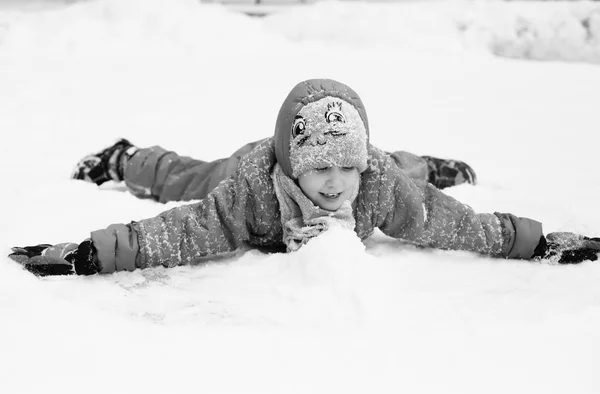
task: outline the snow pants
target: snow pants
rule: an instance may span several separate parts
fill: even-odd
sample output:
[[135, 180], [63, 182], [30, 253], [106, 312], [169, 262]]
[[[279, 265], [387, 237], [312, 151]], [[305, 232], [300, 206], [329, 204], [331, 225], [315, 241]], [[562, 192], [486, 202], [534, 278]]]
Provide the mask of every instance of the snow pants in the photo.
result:
[[[185, 201], [202, 199], [216, 187], [220, 182], [234, 173], [242, 157], [264, 140], [259, 140], [245, 145], [236, 151], [229, 157], [207, 162], [180, 155], [157, 146], [138, 150], [129, 160], [124, 172], [124, 180], [131, 193], [140, 198], [151, 198], [163, 203], [171, 201]], [[424, 158], [405, 151], [397, 151], [392, 153], [388, 153], [399, 167], [411, 178], [421, 180], [427, 180], [428, 172], [427, 162]]]

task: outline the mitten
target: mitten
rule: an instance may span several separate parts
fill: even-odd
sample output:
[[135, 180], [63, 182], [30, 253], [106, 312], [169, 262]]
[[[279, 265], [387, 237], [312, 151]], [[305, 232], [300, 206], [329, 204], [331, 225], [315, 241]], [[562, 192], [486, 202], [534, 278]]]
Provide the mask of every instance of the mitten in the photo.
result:
[[594, 261], [598, 259], [598, 253], [600, 253], [600, 238], [591, 238], [582, 235], [566, 232], [549, 233], [546, 237], [541, 236], [539, 243], [534, 252], [532, 259], [540, 260], [545, 259], [562, 264], [576, 264], [588, 260]]
[[123, 181], [124, 168], [129, 158], [139, 149], [125, 139], [120, 139], [114, 144], [99, 152], [86, 156], [78, 162], [72, 174], [72, 178], [94, 183], [100, 185], [108, 181]]
[[467, 164], [461, 161], [444, 159], [428, 156], [421, 156], [426, 160], [428, 168], [428, 182], [432, 184], [439, 189], [441, 189], [465, 183], [476, 184], [477, 180], [474, 170]]
[[99, 272], [100, 268], [95, 249], [91, 239], [87, 239], [80, 244], [72, 243], [64, 243], [55, 245], [43, 244], [33, 246], [17, 247], [12, 248], [13, 253], [7, 256], [24, 266], [23, 267], [37, 276], [60, 275], [69, 275], [73, 274], [84, 275], [91, 275]]

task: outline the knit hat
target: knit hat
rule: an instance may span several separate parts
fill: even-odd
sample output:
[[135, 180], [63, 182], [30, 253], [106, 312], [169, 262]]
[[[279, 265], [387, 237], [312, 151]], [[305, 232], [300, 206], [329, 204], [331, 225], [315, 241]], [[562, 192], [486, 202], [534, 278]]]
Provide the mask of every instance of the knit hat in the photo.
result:
[[294, 87], [285, 100], [279, 112], [275, 130], [275, 152], [277, 160], [286, 175], [296, 180], [303, 172], [311, 169], [330, 166], [355, 167], [362, 173], [367, 167], [368, 122], [363, 104], [357, 93], [342, 83], [327, 79], [314, 79], [301, 82]]

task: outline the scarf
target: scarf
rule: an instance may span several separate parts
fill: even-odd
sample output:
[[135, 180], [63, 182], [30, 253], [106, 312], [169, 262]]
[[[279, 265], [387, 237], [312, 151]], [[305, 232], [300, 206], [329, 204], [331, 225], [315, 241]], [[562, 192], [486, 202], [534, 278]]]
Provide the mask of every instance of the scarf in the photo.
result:
[[304, 194], [300, 188], [291, 178], [284, 174], [279, 164], [276, 164], [272, 174], [276, 195], [280, 205], [283, 234], [283, 239], [288, 251], [296, 251], [310, 240], [333, 225], [338, 225], [354, 231], [355, 221], [351, 204], [358, 194], [358, 183], [351, 199], [344, 202], [337, 211], [328, 211], [318, 207]]

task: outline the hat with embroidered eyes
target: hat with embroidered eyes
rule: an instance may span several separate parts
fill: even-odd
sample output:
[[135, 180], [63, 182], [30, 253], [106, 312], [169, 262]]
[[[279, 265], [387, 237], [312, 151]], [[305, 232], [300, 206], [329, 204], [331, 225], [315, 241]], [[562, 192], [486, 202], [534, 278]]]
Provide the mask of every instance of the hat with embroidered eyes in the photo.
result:
[[294, 179], [308, 170], [332, 166], [347, 167], [355, 167], [362, 173], [367, 167], [368, 122], [365, 109], [357, 93], [344, 84], [330, 79], [314, 79], [301, 82], [294, 87], [284, 102], [279, 112], [275, 130], [275, 152], [277, 160], [285, 174]]

